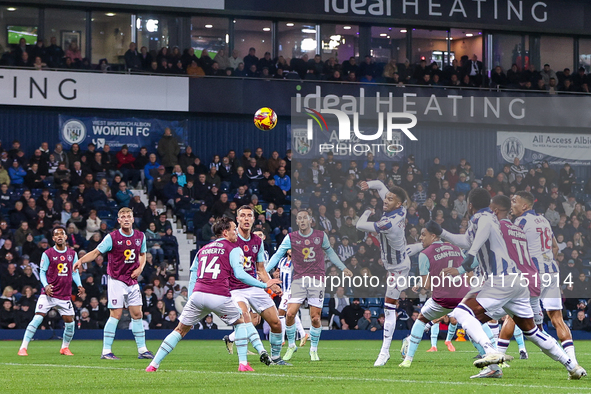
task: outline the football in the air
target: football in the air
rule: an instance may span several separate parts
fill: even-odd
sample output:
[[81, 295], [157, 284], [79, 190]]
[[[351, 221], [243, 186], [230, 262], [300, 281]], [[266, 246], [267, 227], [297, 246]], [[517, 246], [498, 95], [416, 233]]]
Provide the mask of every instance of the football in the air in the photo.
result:
[[266, 131], [273, 129], [277, 124], [277, 116], [276, 112], [271, 109], [267, 107], [263, 107], [256, 112], [254, 116], [254, 123], [257, 128], [261, 130]]

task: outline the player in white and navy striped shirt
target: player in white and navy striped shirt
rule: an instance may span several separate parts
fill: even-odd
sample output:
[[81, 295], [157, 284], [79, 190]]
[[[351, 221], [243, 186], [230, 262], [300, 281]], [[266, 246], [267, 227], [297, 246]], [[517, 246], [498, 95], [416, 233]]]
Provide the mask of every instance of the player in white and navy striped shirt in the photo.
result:
[[435, 234], [468, 251], [461, 268], [447, 268], [442, 271], [447, 275], [459, 275], [472, 270], [471, 266], [477, 256], [484, 275], [484, 282], [471, 290], [454, 311], [454, 316], [471, 338], [483, 348], [486, 354], [483, 358], [474, 362], [475, 367], [487, 367], [473, 378], [500, 378], [503, 374], [498, 365], [513, 358], [497, 351], [485, 333], [481, 324], [491, 320], [498, 320], [506, 314], [512, 316], [515, 322], [522, 330], [524, 335], [552, 359], [563, 364], [569, 373], [569, 379], [579, 379], [586, 375], [586, 371], [575, 363], [558, 345], [555, 340], [544, 332], [539, 330], [534, 321], [527, 286], [520, 280], [512, 280], [521, 274], [516, 265], [509, 257], [498, 219], [491, 209], [491, 197], [488, 191], [481, 188], [471, 190], [468, 199], [468, 208], [472, 217], [465, 235], [452, 234], [442, 229], [437, 222], [429, 221], [426, 226], [427, 231]]

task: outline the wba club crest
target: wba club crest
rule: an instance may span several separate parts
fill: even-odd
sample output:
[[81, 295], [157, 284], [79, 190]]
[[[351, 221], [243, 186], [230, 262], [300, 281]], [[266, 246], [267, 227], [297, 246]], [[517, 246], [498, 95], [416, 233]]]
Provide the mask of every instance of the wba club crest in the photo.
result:
[[130, 240], [126, 240], [126, 245], [129, 246], [131, 245], [131, 241]]

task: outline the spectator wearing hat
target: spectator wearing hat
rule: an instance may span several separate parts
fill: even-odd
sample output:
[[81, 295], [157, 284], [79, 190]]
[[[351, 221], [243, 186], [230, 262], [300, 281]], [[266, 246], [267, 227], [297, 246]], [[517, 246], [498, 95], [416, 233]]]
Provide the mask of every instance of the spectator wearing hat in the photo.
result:
[[219, 328], [218, 327], [213, 321], [213, 316], [211, 313], [207, 315], [206, 316], [202, 321], [201, 324], [203, 330], [216, 330]]
[[361, 307], [359, 298], [354, 298], [352, 304], [348, 305], [344, 307], [340, 314], [341, 324], [341, 328], [344, 330], [348, 330], [357, 329], [357, 323], [363, 315], [364, 311]]
[[78, 329], [99, 329], [98, 323], [97, 321], [90, 318], [90, 313], [88, 309], [87, 308], [84, 308], [80, 309], [80, 318], [78, 321]]

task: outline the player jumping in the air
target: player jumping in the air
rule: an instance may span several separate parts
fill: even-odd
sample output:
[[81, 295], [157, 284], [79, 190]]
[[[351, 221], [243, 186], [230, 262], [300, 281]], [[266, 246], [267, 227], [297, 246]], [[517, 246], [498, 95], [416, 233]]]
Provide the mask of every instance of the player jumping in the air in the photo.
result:
[[311, 219], [307, 211], [299, 211], [296, 218], [299, 231], [293, 232], [286, 236], [266, 267], [267, 272], [275, 269], [281, 259], [290, 248], [292, 252], [293, 278], [291, 286], [290, 297], [288, 301], [286, 321], [286, 330], [289, 346], [283, 358], [286, 361], [290, 360], [297, 348], [295, 344], [296, 331], [295, 318], [302, 303], [307, 299], [310, 310], [311, 322], [312, 326], [310, 330], [311, 345], [310, 352], [311, 361], [319, 361], [317, 349], [322, 329], [321, 324], [321, 313], [324, 299], [325, 281], [325, 269], [324, 256], [325, 252], [333, 264], [343, 271], [346, 276], [353, 275], [339, 259], [337, 255], [331, 247], [326, 232], [311, 229]]
[[257, 280], [243, 269], [245, 257], [237, 242], [236, 224], [229, 218], [225, 217], [218, 220], [213, 227], [213, 231], [217, 239], [200, 249], [191, 267], [191, 277], [190, 286], [192, 293], [179, 319], [179, 323], [175, 330], [164, 339], [155, 357], [146, 369], [147, 372], [155, 372], [164, 358], [175, 348], [178, 343], [203, 317], [212, 312], [219, 316], [226, 324], [235, 326], [236, 334], [236, 345], [239, 358], [239, 371], [254, 371], [247, 361], [247, 350], [248, 342], [246, 325], [242, 316], [242, 311], [231, 298], [229, 280], [234, 277], [252, 287], [265, 289], [281, 283], [278, 279], [269, 280], [266, 284]]
[[408, 287], [408, 274], [410, 270], [410, 261], [407, 250], [405, 231], [406, 209], [404, 205], [408, 200], [406, 192], [401, 187], [394, 187], [390, 190], [380, 181], [363, 181], [358, 184], [362, 191], [377, 190], [380, 197], [383, 201], [383, 208], [384, 214], [378, 222], [369, 222], [367, 218], [375, 212], [368, 209], [360, 217], [356, 226], [358, 230], [378, 233], [381, 249], [381, 258], [388, 273], [387, 288], [384, 303], [384, 310], [385, 318], [383, 338], [383, 343], [378, 357], [373, 366], [382, 366], [386, 364], [390, 357], [389, 351], [396, 324], [398, 301], [401, 292]]
[[441, 229], [440, 224], [430, 220], [426, 227], [428, 231], [434, 233], [468, 251], [461, 268], [444, 268], [445, 274], [456, 276], [472, 270], [472, 264], [477, 256], [484, 280], [481, 286], [472, 289], [454, 311], [454, 316], [471, 338], [483, 348], [486, 354], [483, 358], [474, 362], [475, 367], [487, 367], [477, 377], [496, 377], [503, 374], [497, 364], [512, 360], [512, 357], [497, 351], [485, 333], [481, 324], [493, 319], [497, 320], [506, 314], [513, 316], [514, 321], [523, 331], [524, 335], [552, 359], [563, 364], [569, 373], [569, 379], [578, 379], [586, 375], [586, 371], [571, 360], [551, 337], [538, 329], [534, 322], [527, 286], [523, 286], [521, 281], [511, 280], [521, 274], [514, 261], [509, 258], [498, 220], [490, 208], [491, 196], [487, 190], [478, 188], [469, 192], [468, 209], [472, 216], [466, 234], [453, 234]]
[[84, 291], [79, 274], [73, 267], [78, 259], [75, 250], [67, 247], [67, 237], [65, 228], [57, 227], [52, 230], [52, 238], [55, 243], [54, 247], [46, 250], [43, 254], [41, 259], [39, 276], [43, 286], [42, 293], [37, 302], [35, 315], [27, 327], [18, 354], [20, 356], [28, 356], [27, 351], [28, 345], [47, 312], [54, 307], [57, 308], [65, 323], [62, 346], [59, 354], [70, 356], [74, 355], [69, 351], [69, 345], [73, 337], [75, 328], [74, 315], [75, 315], [71, 300], [72, 286], [72, 280], [78, 286], [78, 295], [83, 295]]
[[96, 248], [84, 256], [75, 264], [74, 269], [78, 269], [82, 264], [94, 261], [100, 254], [108, 253], [108, 263], [107, 267], [108, 281], [107, 285], [108, 297], [108, 306], [110, 310], [110, 317], [105, 324], [103, 346], [101, 359], [120, 359], [112, 353], [112, 346], [115, 336], [117, 325], [121, 317], [123, 308], [128, 308], [132, 319], [132, 330], [137, 346], [139, 359], [153, 359], [153, 355], [147, 348], [145, 344], [145, 332], [142, 320], [142, 296], [137, 280], [138, 276], [142, 273], [146, 260], [146, 239], [144, 234], [140, 231], [133, 229], [134, 218], [132, 210], [128, 208], [121, 208], [118, 213], [118, 222], [121, 228], [108, 234]]
[[[271, 361], [277, 365], [287, 365], [280, 357], [282, 345], [282, 329], [276, 306], [267, 292], [259, 287], [253, 287], [233, 277], [230, 277], [230, 291], [233, 299], [242, 310], [248, 339], [259, 354], [261, 361], [269, 365]], [[257, 235], [251, 232], [255, 217], [253, 208], [245, 205], [237, 209], [238, 233], [237, 244], [242, 250], [245, 257], [243, 265], [244, 271], [256, 279], [257, 275], [264, 282], [271, 280], [265, 268], [266, 261], [263, 240]], [[271, 347], [271, 360], [263, 346], [258, 333], [250, 319], [249, 306], [269, 324], [271, 330], [269, 336]], [[271, 289], [276, 293], [281, 293], [281, 288], [277, 285]]]
[[[509, 197], [502, 195], [497, 195], [492, 200], [491, 209], [498, 218], [503, 237], [507, 246], [509, 257], [516, 262], [519, 269], [524, 276], [524, 278], [528, 278], [528, 288], [530, 296], [530, 301], [536, 325], [540, 326], [543, 319], [539, 304], [540, 286], [540, 281], [536, 279], [538, 271], [533, 262], [530, 255], [526, 236], [522, 229], [509, 220], [509, 213], [511, 209], [511, 201]], [[497, 347], [500, 352], [505, 353], [510, 342], [510, 337], [515, 336], [517, 342], [519, 347], [520, 359], [527, 359], [528, 355], [525, 346], [523, 334], [520, 328], [516, 326], [512, 318], [507, 316], [498, 339]]]
[[558, 245], [549, 222], [544, 216], [537, 215], [532, 208], [534, 203], [534, 196], [528, 192], [522, 191], [517, 193], [512, 197], [511, 206], [511, 212], [515, 218], [515, 224], [524, 230], [527, 240], [528, 251], [538, 272], [537, 279], [542, 287], [538, 299], [532, 299], [532, 306], [538, 319], [536, 322], [540, 327], [543, 319], [539, 300], [543, 306], [557, 331], [557, 335], [563, 348], [572, 361], [577, 364], [574, 345], [570, 330], [564, 321], [562, 312], [563, 308], [559, 280], [559, 267], [554, 257], [558, 252]]

